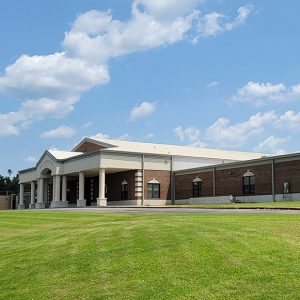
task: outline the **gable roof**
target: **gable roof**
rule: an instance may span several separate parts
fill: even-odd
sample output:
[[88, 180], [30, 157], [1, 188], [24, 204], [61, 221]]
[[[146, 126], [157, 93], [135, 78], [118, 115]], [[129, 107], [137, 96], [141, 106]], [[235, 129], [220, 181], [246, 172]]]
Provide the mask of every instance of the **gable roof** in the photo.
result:
[[96, 144], [100, 146], [99, 151], [120, 152], [124, 152], [144, 154], [152, 154], [174, 156], [194, 157], [201, 158], [217, 158], [227, 160], [244, 160], [255, 159], [260, 158], [267, 155], [261, 153], [247, 152], [231, 151], [215, 149], [203, 148], [188, 146], [183, 146], [163, 144], [146, 143], [142, 142], [127, 141], [107, 139], [97, 139], [85, 138], [72, 150], [75, 151], [81, 147], [85, 143]]
[[52, 156], [58, 160], [61, 160], [77, 156], [83, 154], [83, 152], [77, 152], [65, 151], [49, 150], [48, 151]]

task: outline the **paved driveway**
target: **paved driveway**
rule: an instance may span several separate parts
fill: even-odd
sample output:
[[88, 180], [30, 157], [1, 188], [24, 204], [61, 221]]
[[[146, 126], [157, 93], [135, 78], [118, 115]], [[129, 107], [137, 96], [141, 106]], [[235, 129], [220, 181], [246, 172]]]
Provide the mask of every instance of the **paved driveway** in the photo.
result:
[[163, 208], [154, 207], [156, 208], [146, 207], [107, 207], [103, 208], [93, 207], [87, 207], [85, 208], [68, 208], [44, 209], [41, 211], [60, 212], [80, 212], [103, 213], [135, 213], [139, 214], [144, 213], [166, 213], [201, 214], [300, 214], [300, 210], [290, 210], [268, 209], [211, 209], [189, 208], [173, 208], [169, 207]]

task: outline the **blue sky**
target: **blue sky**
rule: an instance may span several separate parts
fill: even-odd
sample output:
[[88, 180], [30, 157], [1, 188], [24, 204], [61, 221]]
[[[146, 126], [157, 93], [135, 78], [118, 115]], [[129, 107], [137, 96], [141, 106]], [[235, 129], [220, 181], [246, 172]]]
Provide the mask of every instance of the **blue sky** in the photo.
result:
[[300, 23], [299, 15], [300, 1], [279, 1], [163, 0], [126, 0], [94, 1], [90, 0], [66, 1], [9, 0], [0, 2], [0, 126], [1, 156], [0, 173], [4, 174], [9, 167], [15, 171], [33, 166], [45, 149], [69, 150], [84, 136], [106, 137], [141, 141], [279, 154], [298, 151], [300, 147], [299, 139], [300, 117], [299, 39]]

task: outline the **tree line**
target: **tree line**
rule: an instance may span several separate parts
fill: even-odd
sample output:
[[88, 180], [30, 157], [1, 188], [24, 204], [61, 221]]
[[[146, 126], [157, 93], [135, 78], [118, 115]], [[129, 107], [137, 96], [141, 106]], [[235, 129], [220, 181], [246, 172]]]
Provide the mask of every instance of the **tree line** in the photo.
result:
[[0, 193], [3, 194], [7, 192], [9, 193], [7, 194], [18, 194], [19, 192], [19, 174], [17, 174], [14, 176], [12, 176], [13, 173], [11, 169], [9, 169], [6, 176], [0, 175]]

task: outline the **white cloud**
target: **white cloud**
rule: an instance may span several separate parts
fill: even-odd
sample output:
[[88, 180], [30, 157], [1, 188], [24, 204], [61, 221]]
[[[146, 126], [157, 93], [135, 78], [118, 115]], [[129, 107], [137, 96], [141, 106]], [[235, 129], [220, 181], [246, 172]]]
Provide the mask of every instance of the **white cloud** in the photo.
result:
[[134, 107], [131, 112], [131, 119], [134, 120], [141, 118], [147, 117], [153, 113], [156, 109], [156, 103], [152, 102], [143, 102], [139, 105]]
[[50, 147], [48, 150], [53, 151], [63, 151], [57, 147], [58, 146], [53, 145], [51, 146]]
[[184, 130], [181, 126], [174, 128], [173, 131], [182, 142], [187, 141], [189, 144], [189, 146], [200, 147], [206, 147], [207, 145], [207, 144], [202, 142], [200, 138], [200, 130], [193, 127], [189, 127]]
[[228, 18], [227, 16], [220, 13], [215, 12], [209, 13], [205, 15], [201, 18], [199, 28], [198, 27], [199, 36], [196, 37], [196, 41], [198, 41], [199, 37], [207, 37], [216, 35], [223, 32], [230, 31], [234, 29], [239, 26], [243, 25], [250, 14], [253, 10], [254, 7], [249, 4], [244, 6], [243, 6], [238, 9], [236, 18], [230, 22], [225, 22]]
[[73, 128], [66, 126], [60, 126], [60, 127], [47, 131], [41, 134], [41, 137], [46, 139], [49, 138], [68, 138], [72, 137], [75, 133], [75, 131]]
[[262, 132], [264, 130], [264, 126], [268, 125], [272, 125], [277, 119], [276, 114], [272, 111], [270, 112], [262, 113], [258, 113], [250, 117], [247, 121], [231, 125], [229, 120], [225, 118], [220, 118], [214, 123], [206, 129], [206, 139], [210, 140], [223, 147], [240, 147], [244, 145], [249, 137]]
[[280, 137], [276, 137], [272, 135], [271, 135], [257, 145], [254, 149], [254, 151], [261, 152], [269, 152], [277, 155], [286, 153], [284, 152], [286, 151], [280, 148], [284, 143], [286, 143], [289, 138], [290, 137], [284, 138]]
[[38, 158], [34, 156], [30, 155], [29, 155], [23, 159], [27, 162], [32, 163], [36, 163], [38, 160]]
[[299, 131], [300, 129], [300, 112], [296, 112], [289, 110], [291, 111], [287, 111], [280, 116], [279, 115], [278, 119], [275, 124], [277, 128], [296, 130], [294, 131]]
[[111, 137], [107, 134], [101, 133], [97, 133], [97, 134], [89, 136], [89, 138], [97, 140], [108, 139]]
[[207, 88], [210, 88], [218, 86], [220, 83], [216, 81], [214, 81], [210, 82], [207, 86]]
[[85, 130], [86, 129], [90, 127], [91, 125], [92, 127], [93, 122], [86, 122], [84, 125]]
[[300, 84], [295, 85], [288, 87], [282, 83], [273, 84], [268, 82], [264, 83], [250, 81], [246, 85], [239, 89], [235, 95], [230, 99], [234, 102], [241, 102], [253, 104], [259, 106], [269, 103], [280, 102], [286, 102], [294, 100], [300, 100]]
[[150, 133], [146, 134], [144, 138], [147, 139], [151, 139], [155, 136], [154, 135], [153, 133]]
[[184, 141], [185, 137], [184, 131], [183, 130], [181, 126], [177, 127], [174, 129], [173, 130], [175, 134], [180, 140], [180, 141]]
[[[250, 6], [240, 7], [235, 21], [224, 23], [225, 18], [224, 14], [214, 13], [203, 15], [197, 9], [201, 1], [197, 0], [133, 0], [130, 19], [122, 21], [113, 18], [110, 11], [91, 10], [80, 15], [75, 19], [70, 31], [65, 33], [65, 37], [62, 43], [63, 48], [62, 52], [46, 55], [22, 55], [11, 65], [6, 68], [0, 78], [0, 95], [12, 95], [20, 99], [22, 103], [19, 110], [0, 115], [0, 136], [19, 134], [21, 128], [30, 126], [34, 122], [49, 118], [61, 118], [72, 111], [76, 102], [80, 100], [82, 94], [96, 86], [107, 84], [110, 80], [107, 65], [110, 59], [127, 54], [172, 44], [184, 40], [191, 40], [195, 43], [201, 37], [212, 35], [222, 31], [230, 30], [244, 23], [251, 10]], [[147, 108], [139, 110], [138, 109], [132, 114], [137, 117], [148, 115]]]
[[152, 16], [156, 19], [165, 20], [173, 20], [179, 18], [183, 15], [189, 14], [192, 11], [197, 8], [198, 4], [204, 1], [198, 0], [134, 0], [134, 7], [136, 10], [138, 6], [141, 11], [148, 14]]
[[86, 61], [74, 58], [67, 57], [65, 53], [55, 53], [55, 54], [44, 56], [30, 56], [24, 55], [17, 59], [15, 63], [6, 68], [4, 74], [0, 78], [0, 92], [14, 94], [20, 98], [29, 99], [35, 99], [44, 98], [45, 96], [56, 99], [63, 97], [73, 97], [78, 95], [94, 86], [108, 83], [109, 79], [108, 70], [106, 65], [89, 65]]
[[127, 133], [124, 134], [117, 138], [118, 140], [129, 141], [132, 139], [130, 135]]

